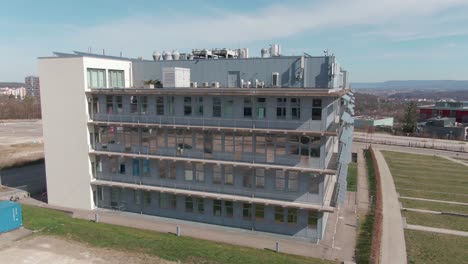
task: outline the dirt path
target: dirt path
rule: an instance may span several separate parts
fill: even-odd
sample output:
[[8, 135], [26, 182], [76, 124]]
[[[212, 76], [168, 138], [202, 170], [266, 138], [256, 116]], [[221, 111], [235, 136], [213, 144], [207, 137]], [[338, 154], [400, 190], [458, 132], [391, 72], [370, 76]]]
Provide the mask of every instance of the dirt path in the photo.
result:
[[425, 201], [434, 202], [443, 203], [452, 204], [463, 205], [467, 205], [468, 207], [468, 203], [458, 202], [442, 200], [427, 199], [425, 198], [409, 197], [403, 196], [398, 198], [403, 199], [414, 200]]
[[407, 229], [423, 231], [430, 232], [439, 233], [444, 234], [461, 236], [468, 237], [468, 232], [455, 230], [438, 228], [424, 226], [416, 225], [412, 225], [408, 224], [405, 228]]
[[127, 252], [90, 247], [84, 244], [76, 242], [48, 236], [34, 236], [19, 241], [8, 247], [0, 249], [0, 263], [17, 263], [40, 264], [65, 264], [69, 263], [78, 264], [87, 264], [91, 263], [96, 264], [113, 263], [111, 264], [148, 263], [164, 264], [177, 263], [164, 260], [157, 257]]

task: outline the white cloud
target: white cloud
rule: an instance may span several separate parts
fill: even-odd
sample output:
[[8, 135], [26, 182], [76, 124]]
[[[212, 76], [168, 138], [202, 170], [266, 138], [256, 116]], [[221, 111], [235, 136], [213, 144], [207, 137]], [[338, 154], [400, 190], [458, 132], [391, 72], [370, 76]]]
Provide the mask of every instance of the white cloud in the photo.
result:
[[[83, 29], [72, 36], [73, 42], [83, 46], [104, 47], [116, 53], [121, 50], [133, 52], [133, 56], [142, 55], [135, 52], [144, 52], [148, 54], [153, 50], [172, 49], [218, 46], [235, 46], [244, 45], [257, 41], [263, 41], [267, 42], [273, 39], [279, 39], [302, 33], [307, 33], [314, 30], [362, 25], [375, 27], [379, 30], [368, 33], [403, 40], [437, 37], [441, 35], [440, 30], [436, 32], [426, 28], [423, 23], [413, 22], [419, 20], [428, 21], [441, 12], [454, 7], [468, 6], [467, 0], [357, 0], [353, 1], [337, 0], [325, 2], [309, 2], [268, 6], [262, 9], [248, 12], [231, 12], [227, 10], [215, 10], [215, 12], [202, 14], [185, 14], [145, 16], [137, 15], [94, 27]], [[442, 34], [467, 34], [468, 32], [461, 25], [448, 32], [441, 30]]]

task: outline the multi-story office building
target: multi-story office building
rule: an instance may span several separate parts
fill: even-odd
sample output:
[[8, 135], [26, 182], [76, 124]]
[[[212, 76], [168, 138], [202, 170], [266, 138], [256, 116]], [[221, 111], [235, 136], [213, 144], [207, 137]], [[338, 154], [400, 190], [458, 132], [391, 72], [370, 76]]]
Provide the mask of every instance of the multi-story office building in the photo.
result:
[[191, 55], [173, 56], [155, 54], [154, 60], [138, 60], [81, 53], [69, 54], [57, 53], [53, 56], [39, 59], [48, 194], [49, 204], [85, 209], [105, 208], [281, 234], [315, 240], [322, 238], [328, 216], [344, 199], [353, 123], [352, 116], [354, 100], [347, 84], [347, 72], [342, 69], [334, 56], [312, 57], [308, 55], [282, 56], [276, 53], [258, 58], [248, 58], [245, 52], [228, 50], [224, 55], [208, 50], [194, 50]]
[[25, 77], [25, 83], [27, 88], [27, 92], [28, 96], [35, 97], [39, 97], [40, 95], [40, 86], [39, 77], [35, 76], [29, 76]]

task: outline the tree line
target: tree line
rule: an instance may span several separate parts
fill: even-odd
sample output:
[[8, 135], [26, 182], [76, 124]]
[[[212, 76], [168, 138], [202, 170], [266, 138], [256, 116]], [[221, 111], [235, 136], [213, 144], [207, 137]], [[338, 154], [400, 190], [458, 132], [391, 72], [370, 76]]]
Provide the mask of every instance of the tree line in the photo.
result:
[[0, 98], [0, 119], [41, 119], [41, 110], [40, 99], [31, 97], [26, 97], [22, 100], [9, 96], [2, 95]]

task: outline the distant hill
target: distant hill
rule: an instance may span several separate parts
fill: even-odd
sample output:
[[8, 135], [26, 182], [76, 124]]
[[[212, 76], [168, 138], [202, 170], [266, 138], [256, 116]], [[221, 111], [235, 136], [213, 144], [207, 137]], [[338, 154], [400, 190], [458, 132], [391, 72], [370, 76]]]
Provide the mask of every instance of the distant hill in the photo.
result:
[[450, 89], [456, 89], [461, 90], [468, 89], [468, 80], [418, 80], [400, 81], [392, 81], [369, 83], [350, 83], [351, 87], [355, 89], [396, 89], [394, 90], [401, 89], [442, 89], [446, 90]]

